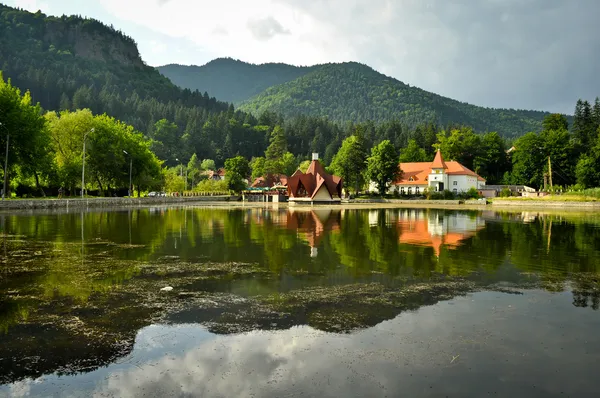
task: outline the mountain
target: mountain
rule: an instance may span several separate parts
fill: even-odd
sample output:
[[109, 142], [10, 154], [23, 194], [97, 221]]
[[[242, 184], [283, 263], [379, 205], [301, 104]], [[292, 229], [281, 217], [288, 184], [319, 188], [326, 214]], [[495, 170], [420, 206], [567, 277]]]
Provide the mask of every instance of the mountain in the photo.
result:
[[287, 118], [302, 115], [325, 117], [341, 123], [373, 121], [378, 122], [397, 120], [410, 127], [425, 123], [434, 123], [441, 126], [452, 124], [468, 125], [481, 132], [496, 131], [506, 137], [515, 137], [530, 131], [540, 131], [547, 112], [522, 110], [485, 108], [458, 101], [408, 85], [394, 78], [382, 74], [363, 64], [353, 62], [299, 67], [279, 63], [256, 65], [229, 58], [220, 58], [201, 66], [166, 65], [157, 69], [180, 87], [209, 91], [219, 99], [236, 103], [241, 110], [250, 112], [257, 116], [266, 111], [276, 112]]
[[[227, 111], [229, 104], [210, 98], [207, 94], [180, 88], [163, 76], [154, 68], [146, 65], [141, 58], [134, 40], [112, 27], [107, 26], [96, 20], [74, 16], [52, 17], [39, 12], [33, 13], [0, 4], [0, 68], [5, 78], [10, 78], [13, 84], [23, 90], [30, 90], [34, 101], [39, 101], [45, 109], [57, 110], [89, 107], [96, 113], [107, 113], [145, 129], [151, 112], [155, 119], [166, 109], [149, 112], [151, 108], [175, 106], [196, 107], [209, 111]], [[152, 99], [153, 104], [141, 104]]]
[[269, 88], [262, 93], [242, 103], [240, 109], [257, 114], [266, 111], [274, 111], [288, 117], [301, 114], [316, 116], [324, 116], [339, 122], [363, 122], [369, 120], [379, 122], [396, 119], [411, 127], [424, 122], [432, 122], [442, 126], [450, 124], [468, 125], [481, 132], [494, 131], [508, 137], [521, 135], [530, 131], [540, 131], [547, 112], [507, 109], [485, 108], [464, 103], [413, 87], [393, 78], [384, 75], [365, 65], [351, 62], [347, 63], [323, 65], [294, 80]]
[[293, 80], [309, 72], [314, 68], [293, 66], [281, 63], [270, 63], [259, 65], [251, 64], [229, 58], [218, 58], [202, 66], [188, 66], [173, 64], [162, 66], [157, 68], [160, 72], [178, 86], [195, 90], [207, 91], [221, 100], [236, 104], [248, 99], [262, 92], [267, 88]]

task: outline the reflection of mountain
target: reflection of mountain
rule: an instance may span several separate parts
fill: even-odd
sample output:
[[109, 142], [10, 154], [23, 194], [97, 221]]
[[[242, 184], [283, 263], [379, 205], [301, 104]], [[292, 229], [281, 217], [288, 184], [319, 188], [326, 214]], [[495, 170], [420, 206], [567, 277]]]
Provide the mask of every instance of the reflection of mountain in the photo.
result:
[[432, 247], [437, 257], [439, 257], [441, 248], [445, 247], [450, 249], [455, 248], [461, 245], [463, 241], [475, 235], [477, 232], [485, 227], [485, 221], [477, 217], [470, 217], [464, 214], [456, 213], [447, 214], [422, 212], [416, 212], [408, 210], [398, 212], [397, 226], [400, 230], [399, 239], [400, 243]]

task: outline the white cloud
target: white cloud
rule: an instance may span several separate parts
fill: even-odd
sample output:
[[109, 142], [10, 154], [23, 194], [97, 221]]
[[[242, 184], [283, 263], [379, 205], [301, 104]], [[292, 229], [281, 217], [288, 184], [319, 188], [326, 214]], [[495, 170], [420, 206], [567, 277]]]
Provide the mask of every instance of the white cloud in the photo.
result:
[[215, 2], [187, 0], [171, 0], [167, 2], [148, 2], [144, 0], [130, 0], [125, 3], [120, 0], [99, 0], [106, 10], [120, 19], [134, 22], [170, 36], [188, 39], [200, 47], [204, 52], [218, 56], [229, 56], [255, 63], [278, 61], [299, 64], [310, 64], [353, 59], [354, 55], [349, 47], [332, 39], [330, 28], [326, 24], [318, 23], [311, 16], [291, 6], [271, 0], [238, 1], [226, 0]]

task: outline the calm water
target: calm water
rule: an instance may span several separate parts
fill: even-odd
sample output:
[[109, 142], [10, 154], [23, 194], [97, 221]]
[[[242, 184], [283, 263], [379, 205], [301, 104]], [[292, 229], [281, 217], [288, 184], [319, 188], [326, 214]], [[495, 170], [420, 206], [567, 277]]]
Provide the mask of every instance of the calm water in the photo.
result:
[[107, 212], [0, 215], [2, 232], [0, 248], [0, 396], [196, 396], [211, 397], [380, 396], [533, 397], [566, 396], [597, 397], [600, 393], [600, 332], [600, 215], [591, 213], [507, 213], [421, 209], [342, 210], [336, 209], [297, 210], [256, 208], [190, 207], [141, 209]]

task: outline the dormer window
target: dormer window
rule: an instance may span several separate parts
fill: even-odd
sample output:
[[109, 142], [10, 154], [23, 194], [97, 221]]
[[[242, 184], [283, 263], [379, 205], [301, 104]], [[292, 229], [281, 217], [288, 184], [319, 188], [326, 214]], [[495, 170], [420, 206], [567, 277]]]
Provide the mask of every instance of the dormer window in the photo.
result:
[[414, 180], [415, 179], [411, 176], [409, 179], [409, 181], [413, 182]]

